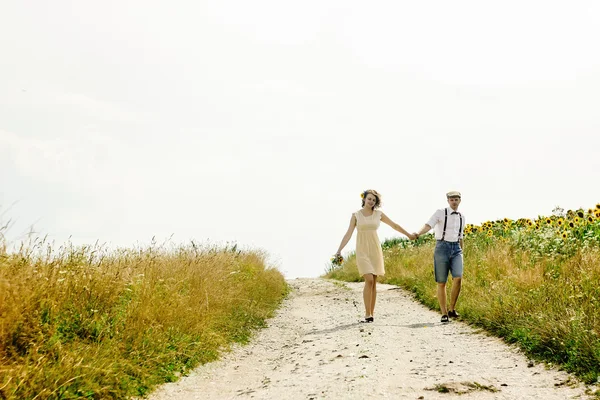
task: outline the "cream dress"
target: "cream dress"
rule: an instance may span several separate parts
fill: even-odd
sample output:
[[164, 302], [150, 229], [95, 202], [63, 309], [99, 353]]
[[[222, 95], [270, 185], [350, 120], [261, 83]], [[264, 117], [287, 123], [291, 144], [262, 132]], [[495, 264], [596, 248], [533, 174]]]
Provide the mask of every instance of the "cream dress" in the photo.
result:
[[358, 271], [361, 276], [366, 274], [385, 275], [382, 247], [377, 234], [377, 230], [380, 224], [382, 212], [376, 209], [371, 216], [364, 216], [361, 210], [354, 213], [357, 223], [357, 233], [356, 256]]

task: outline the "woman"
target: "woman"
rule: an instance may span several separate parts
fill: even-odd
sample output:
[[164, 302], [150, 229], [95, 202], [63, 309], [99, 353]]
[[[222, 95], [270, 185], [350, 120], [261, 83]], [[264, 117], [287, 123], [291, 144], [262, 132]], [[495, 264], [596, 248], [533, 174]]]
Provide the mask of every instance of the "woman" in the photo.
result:
[[361, 194], [362, 202], [362, 209], [354, 213], [351, 218], [349, 227], [341, 242], [335, 256], [339, 255], [352, 236], [355, 226], [357, 230], [356, 259], [359, 274], [364, 278], [365, 284], [363, 291], [363, 297], [365, 308], [365, 318], [364, 322], [374, 322], [373, 316], [376, 299], [376, 282], [377, 276], [385, 274], [382, 248], [376, 231], [382, 221], [390, 226], [397, 231], [414, 240], [415, 236], [407, 231], [399, 225], [390, 220], [384, 213], [376, 209], [381, 206], [381, 196], [377, 191], [370, 189], [365, 191]]

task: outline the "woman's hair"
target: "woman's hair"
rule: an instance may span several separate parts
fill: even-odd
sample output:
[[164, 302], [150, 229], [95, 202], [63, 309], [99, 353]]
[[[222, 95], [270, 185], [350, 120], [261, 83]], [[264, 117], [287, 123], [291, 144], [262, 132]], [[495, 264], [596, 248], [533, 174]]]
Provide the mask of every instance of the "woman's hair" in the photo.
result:
[[369, 189], [364, 191], [361, 195], [362, 203], [361, 201], [361, 206], [364, 207], [366, 198], [368, 194], [372, 194], [376, 198], [376, 202], [373, 208], [374, 211], [376, 209], [382, 206], [381, 198], [381, 194], [377, 192], [378, 191], [371, 189]]

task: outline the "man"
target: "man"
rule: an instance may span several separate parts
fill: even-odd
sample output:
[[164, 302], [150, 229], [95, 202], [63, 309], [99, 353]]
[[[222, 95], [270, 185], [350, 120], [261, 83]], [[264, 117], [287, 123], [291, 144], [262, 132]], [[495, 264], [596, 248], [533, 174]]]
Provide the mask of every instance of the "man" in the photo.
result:
[[[461, 200], [461, 193], [456, 191], [446, 193], [449, 208], [438, 209], [429, 220], [415, 235], [420, 236], [435, 227], [436, 248], [434, 254], [434, 271], [437, 284], [437, 295], [442, 315], [441, 322], [448, 323], [450, 318], [458, 318], [459, 316], [455, 309], [461, 288], [461, 283], [463, 272], [463, 237], [465, 225], [465, 217], [457, 210]], [[446, 285], [449, 271], [453, 277], [450, 305], [447, 309]]]

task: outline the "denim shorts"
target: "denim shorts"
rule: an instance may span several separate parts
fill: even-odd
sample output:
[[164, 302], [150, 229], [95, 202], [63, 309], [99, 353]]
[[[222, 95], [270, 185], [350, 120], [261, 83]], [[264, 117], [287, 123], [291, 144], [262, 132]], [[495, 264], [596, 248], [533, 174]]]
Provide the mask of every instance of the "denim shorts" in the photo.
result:
[[451, 272], [453, 278], [458, 278], [463, 276], [463, 252], [458, 242], [452, 242], [440, 241], [438, 240], [436, 244], [434, 255], [434, 273], [436, 282], [441, 283], [446, 283], [448, 278], [448, 273]]

